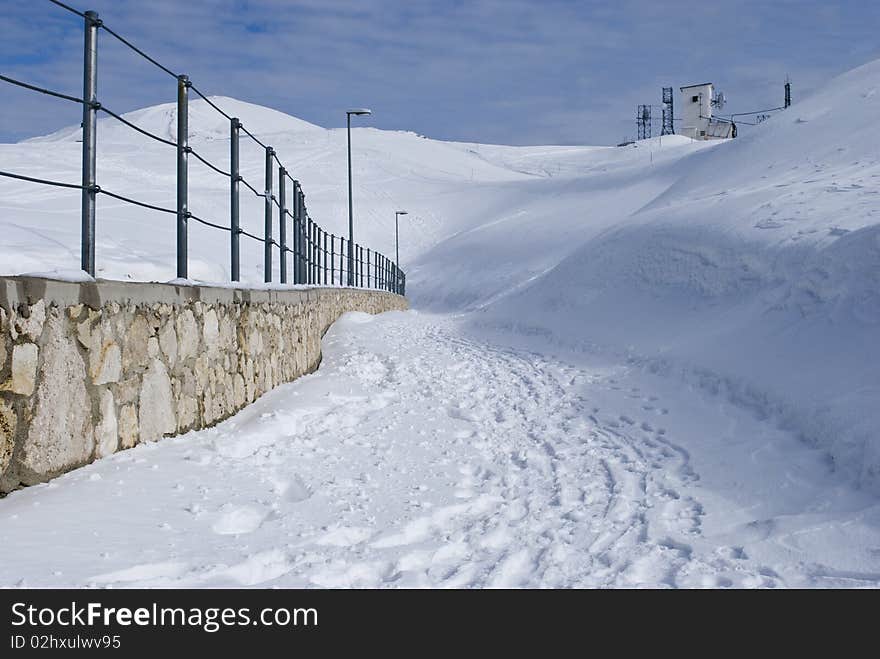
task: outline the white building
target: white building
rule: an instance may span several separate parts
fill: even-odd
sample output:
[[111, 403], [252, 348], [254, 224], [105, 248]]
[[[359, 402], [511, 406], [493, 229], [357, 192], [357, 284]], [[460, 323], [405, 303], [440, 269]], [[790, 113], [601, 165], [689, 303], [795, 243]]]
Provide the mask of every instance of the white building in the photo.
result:
[[713, 104], [714, 92], [712, 82], [696, 85], [691, 85], [680, 88], [681, 98], [677, 111], [682, 119], [682, 125], [676, 132], [696, 140], [722, 139], [735, 137], [735, 130], [732, 123], [726, 120], [713, 119]]

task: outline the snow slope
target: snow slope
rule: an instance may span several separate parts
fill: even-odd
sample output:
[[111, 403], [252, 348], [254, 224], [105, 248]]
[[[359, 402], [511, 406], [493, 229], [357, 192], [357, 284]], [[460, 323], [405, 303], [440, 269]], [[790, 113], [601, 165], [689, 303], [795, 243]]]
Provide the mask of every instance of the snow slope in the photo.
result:
[[[880, 319], [880, 230], [875, 216], [880, 189], [879, 138], [870, 128], [879, 102], [880, 61], [854, 70], [733, 142], [697, 143], [674, 135], [623, 147], [522, 147], [438, 142], [407, 132], [353, 128], [356, 240], [393, 255], [394, 211], [402, 208], [401, 255], [415, 312], [345, 319], [328, 335], [321, 371], [271, 394], [216, 429], [126, 452], [0, 502], [0, 520], [16, 527], [15, 542], [0, 548], [0, 583], [42, 585], [711, 585], [762, 586], [876, 585], [880, 574], [880, 474], [878, 334]], [[337, 235], [347, 230], [346, 131], [324, 129], [263, 108], [220, 97], [213, 99], [273, 147], [304, 187], [312, 216]], [[78, 267], [78, 195], [0, 179], [0, 271], [14, 273]], [[174, 275], [174, 219], [101, 197], [98, 210], [98, 276], [169, 281]], [[99, 185], [113, 191], [173, 207], [174, 150], [102, 121], [99, 128]], [[73, 129], [0, 149], [6, 170], [76, 182], [80, 156]], [[191, 276], [206, 281], [227, 281], [227, 234], [192, 225]], [[228, 214], [228, 182], [192, 160], [190, 206], [194, 213], [223, 222]], [[191, 144], [221, 168], [229, 161], [225, 123], [194, 100]], [[145, 128], [170, 135], [174, 107], [158, 106], [127, 115]], [[262, 150], [243, 140], [242, 174], [260, 190], [264, 164]], [[248, 282], [263, 282], [261, 245], [244, 241], [241, 268]], [[242, 193], [244, 229], [262, 233], [262, 201]], [[80, 532], [52, 520], [77, 519], [92, 509]], [[43, 550], [60, 537], [74, 537], [66, 551]]]
[[681, 175], [667, 190], [621, 223], [582, 245], [546, 277], [487, 312], [485, 322], [551, 332], [568, 345], [596, 344], [614, 350], [655, 370], [674, 373], [721, 392], [792, 429], [813, 444], [829, 450], [836, 466], [861, 486], [880, 493], [880, 368], [880, 224], [880, 162], [877, 155], [880, 142], [871, 127], [880, 108], [880, 65], [876, 61], [839, 78], [822, 91], [762, 125], [744, 138], [678, 162]]

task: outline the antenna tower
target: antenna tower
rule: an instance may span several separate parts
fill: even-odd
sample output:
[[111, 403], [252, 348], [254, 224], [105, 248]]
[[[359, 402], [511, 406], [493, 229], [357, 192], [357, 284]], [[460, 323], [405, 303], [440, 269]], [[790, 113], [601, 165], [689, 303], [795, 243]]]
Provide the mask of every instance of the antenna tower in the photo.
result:
[[674, 134], [674, 122], [673, 87], [662, 87], [662, 121], [661, 136], [664, 135]]
[[652, 138], [652, 128], [651, 105], [638, 105], [637, 112], [637, 123], [638, 139], [640, 140]]

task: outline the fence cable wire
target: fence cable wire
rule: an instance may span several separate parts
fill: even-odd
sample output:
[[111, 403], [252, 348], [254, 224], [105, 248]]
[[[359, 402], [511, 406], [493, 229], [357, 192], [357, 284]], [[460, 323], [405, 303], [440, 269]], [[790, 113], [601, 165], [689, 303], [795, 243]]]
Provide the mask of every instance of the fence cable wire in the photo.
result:
[[0, 176], [31, 182], [60, 187], [82, 190], [85, 188], [80, 184], [72, 184], [34, 177], [27, 176], [4, 171], [0, 171]]
[[227, 172], [222, 170], [214, 165], [203, 157], [196, 151], [190, 147], [188, 148], [188, 152], [205, 165], [216, 172], [228, 178], [231, 178], [231, 174]]
[[246, 231], [247, 230], [239, 229], [238, 233], [244, 235], [253, 239], [260, 242], [265, 242], [265, 239], [263, 237], [259, 237]]
[[232, 230], [230, 227], [220, 225], [204, 219], [197, 216], [191, 213], [188, 213], [187, 216], [192, 219], [204, 225], [228, 232]]
[[261, 141], [245, 128], [243, 124], [239, 124], [239, 128], [251, 138], [252, 140], [265, 149], [269, 147]]
[[143, 202], [121, 195], [109, 191], [96, 186], [96, 192], [107, 195], [108, 196], [134, 205], [170, 214], [177, 214], [176, 210], [162, 207]]
[[225, 112], [221, 109], [204, 94], [197, 88], [191, 84], [190, 89], [205, 101], [213, 108], [228, 120], [232, 121], [232, 117]]
[[136, 131], [158, 142], [177, 148], [178, 144], [169, 140], [165, 139], [138, 126], [100, 104], [97, 104], [97, 109], [107, 114], [118, 121], [126, 125]]
[[258, 192], [247, 180], [242, 177], [239, 177], [239, 181], [242, 183], [254, 193], [254, 195], [260, 198], [265, 198], [266, 197], [265, 193]]
[[117, 33], [102, 23], [100, 26], [106, 32], [115, 38], [145, 59], [160, 69], [176, 79], [179, 79], [179, 75], [175, 73], [163, 65]]
[[0, 80], [34, 91], [51, 96], [74, 102], [80, 104], [84, 103], [83, 99], [57, 92], [52, 90], [27, 83], [2, 75], [0, 75]]

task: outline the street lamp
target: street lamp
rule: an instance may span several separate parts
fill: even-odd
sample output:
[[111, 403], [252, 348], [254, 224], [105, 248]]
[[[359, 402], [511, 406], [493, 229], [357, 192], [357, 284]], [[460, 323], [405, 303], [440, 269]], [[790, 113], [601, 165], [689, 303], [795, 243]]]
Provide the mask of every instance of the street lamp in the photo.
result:
[[352, 188], [351, 147], [351, 116], [354, 115], [358, 116], [371, 114], [371, 110], [364, 108], [351, 109], [346, 111], [347, 121], [348, 153], [348, 181], [349, 203], [349, 232], [348, 255], [348, 286], [354, 286], [354, 252], [353, 229]]
[[[400, 210], [395, 212], [395, 242], [396, 250], [395, 248], [396, 257], [395, 264], [399, 271], [400, 266], [399, 251], [399, 215], [408, 215], [408, 212], [404, 210]], [[397, 274], [394, 279], [397, 280]]]

